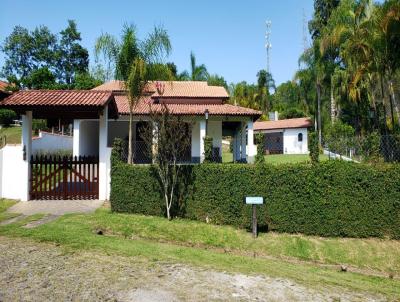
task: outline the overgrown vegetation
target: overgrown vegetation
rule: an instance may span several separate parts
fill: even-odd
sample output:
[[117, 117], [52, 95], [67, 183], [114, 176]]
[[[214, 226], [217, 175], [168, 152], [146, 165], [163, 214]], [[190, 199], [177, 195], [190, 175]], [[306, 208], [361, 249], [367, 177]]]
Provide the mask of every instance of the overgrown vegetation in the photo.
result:
[[[176, 199], [179, 205], [173, 215], [218, 224], [227, 224], [243, 228], [250, 227], [250, 208], [243, 203], [243, 198], [248, 195], [264, 197], [266, 204], [258, 209], [258, 220], [261, 228], [283, 232], [327, 236], [354, 237], [381, 237], [400, 238], [400, 193], [397, 186], [400, 181], [400, 170], [397, 165], [376, 167], [339, 161], [327, 161], [317, 165], [303, 164], [273, 166], [265, 165], [220, 165], [210, 164], [194, 166], [185, 166], [185, 177], [176, 194]], [[119, 162], [112, 170], [111, 203], [113, 211], [163, 216], [165, 212], [157, 180], [149, 166], [130, 166]]]

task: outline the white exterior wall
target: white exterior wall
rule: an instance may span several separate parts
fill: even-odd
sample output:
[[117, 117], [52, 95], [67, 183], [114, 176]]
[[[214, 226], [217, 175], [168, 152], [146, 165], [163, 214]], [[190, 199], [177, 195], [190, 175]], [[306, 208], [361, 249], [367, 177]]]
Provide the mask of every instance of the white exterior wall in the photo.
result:
[[200, 158], [200, 122], [195, 122], [192, 127], [191, 142], [191, 152], [192, 158]]
[[47, 153], [56, 152], [62, 150], [68, 150], [73, 151], [73, 137], [71, 136], [55, 134], [44, 132], [39, 132], [39, 138], [32, 139], [32, 154], [34, 155], [42, 153]]
[[73, 156], [95, 156], [99, 155], [99, 122], [96, 120], [75, 120], [74, 123], [73, 152]]
[[27, 200], [29, 191], [28, 174], [27, 165], [25, 161], [23, 161], [23, 149], [21, 145], [11, 146], [13, 145], [8, 145], [0, 150], [0, 197], [3, 198], [14, 199]]
[[[103, 114], [100, 116], [98, 124], [98, 130], [97, 134], [98, 140], [99, 167], [99, 200], [109, 200], [110, 175], [110, 148], [107, 147], [108, 141], [108, 105], [103, 110]], [[81, 127], [82, 130], [82, 124]]]
[[[284, 129], [283, 134], [283, 146], [284, 154], [308, 154], [308, 141], [307, 128], [299, 128], [295, 129]], [[303, 134], [303, 141], [301, 142], [298, 141], [298, 136], [299, 132]]]

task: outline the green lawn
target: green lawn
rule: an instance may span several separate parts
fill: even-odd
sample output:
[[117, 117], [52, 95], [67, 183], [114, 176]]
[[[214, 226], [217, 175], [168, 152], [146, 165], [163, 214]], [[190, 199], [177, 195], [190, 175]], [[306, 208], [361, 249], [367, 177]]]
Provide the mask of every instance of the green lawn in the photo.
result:
[[16, 126], [10, 126], [12, 127], [8, 127], [0, 129], [0, 136], [4, 136], [5, 135], [7, 139], [7, 144], [19, 144], [21, 143], [21, 139], [22, 127]]
[[3, 199], [0, 199], [0, 222], [5, 220], [13, 218], [20, 215], [13, 213], [6, 213], [6, 210], [10, 207], [16, 203], [15, 201]]
[[[264, 155], [266, 163], [273, 164], [275, 165], [282, 164], [297, 163], [310, 161], [309, 155], [307, 154], [278, 154], [274, 155]], [[233, 162], [233, 154], [228, 152], [223, 152], [222, 155], [222, 161], [225, 163]], [[324, 161], [329, 159], [327, 155], [320, 155], [320, 161]]]
[[[112, 254], [140, 257], [153, 261], [163, 261], [184, 263], [221, 270], [288, 278], [305, 285], [317, 288], [321, 285], [343, 287], [358, 291], [366, 291], [384, 294], [391, 298], [400, 298], [400, 281], [398, 277], [400, 273], [400, 241], [370, 239], [347, 239], [323, 238], [274, 233], [262, 234], [255, 241], [248, 232], [225, 226], [214, 226], [199, 222], [177, 219], [169, 222], [165, 218], [134, 215], [116, 214], [104, 209], [99, 209], [96, 213], [84, 215], [72, 214], [63, 216], [57, 220], [33, 229], [20, 228], [28, 221], [39, 219], [40, 215], [29, 217], [10, 225], [0, 226], [0, 235], [26, 237], [41, 241], [54, 242], [63, 246], [68, 250], [90, 249]], [[362, 273], [349, 272], [339, 273], [338, 264], [346, 264]], [[389, 273], [395, 274], [395, 279], [388, 278]], [[97, 230], [102, 230], [105, 235], [97, 235]]]

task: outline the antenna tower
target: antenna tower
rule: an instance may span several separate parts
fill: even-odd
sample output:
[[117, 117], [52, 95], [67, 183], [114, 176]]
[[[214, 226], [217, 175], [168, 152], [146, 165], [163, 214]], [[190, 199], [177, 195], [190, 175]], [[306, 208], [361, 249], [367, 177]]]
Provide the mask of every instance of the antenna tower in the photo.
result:
[[272, 22], [269, 20], [267, 20], [266, 23], [266, 32], [265, 36], [266, 42], [265, 46], [267, 53], [267, 72], [270, 73], [270, 58], [272, 45], [270, 41], [270, 37], [272, 32], [271, 27], [272, 29]]

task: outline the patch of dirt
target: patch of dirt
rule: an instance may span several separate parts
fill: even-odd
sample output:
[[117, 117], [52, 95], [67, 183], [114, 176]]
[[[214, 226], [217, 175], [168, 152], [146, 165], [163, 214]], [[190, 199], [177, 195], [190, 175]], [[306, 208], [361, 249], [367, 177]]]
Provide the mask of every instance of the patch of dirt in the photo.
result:
[[385, 301], [382, 297], [355, 293], [336, 288], [328, 288], [312, 289], [285, 279], [260, 276], [248, 276], [241, 274], [233, 274], [185, 265], [160, 262], [150, 262], [146, 260], [132, 257], [113, 256], [92, 252], [67, 252], [62, 248], [51, 244], [37, 243], [28, 240], [0, 237], [0, 301], [160, 301], [164, 302], [175, 301], [333, 301]]

